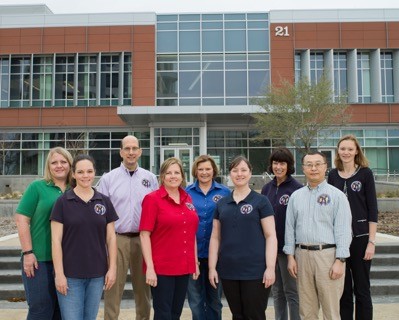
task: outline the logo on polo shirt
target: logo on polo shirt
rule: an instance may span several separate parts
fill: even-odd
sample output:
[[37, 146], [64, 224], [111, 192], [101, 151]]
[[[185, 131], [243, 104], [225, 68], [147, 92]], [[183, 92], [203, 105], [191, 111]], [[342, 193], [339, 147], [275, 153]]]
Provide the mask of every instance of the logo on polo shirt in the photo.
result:
[[322, 194], [318, 197], [317, 202], [320, 205], [328, 205], [331, 201], [331, 199], [329, 195], [325, 194]]
[[189, 210], [194, 211], [195, 209], [194, 205], [192, 203], [186, 202], [186, 205]]
[[290, 196], [287, 194], [285, 194], [281, 196], [279, 200], [279, 204], [282, 205], [286, 206], [288, 203]]
[[94, 210], [96, 214], [100, 215], [104, 215], [106, 211], [106, 207], [104, 205], [100, 204], [96, 204], [94, 207]]
[[142, 180], [142, 185], [147, 188], [151, 187], [149, 186], [151, 185], [149, 180], [145, 179]]
[[253, 210], [253, 206], [249, 204], [245, 204], [247, 205], [243, 205], [240, 209], [240, 212], [243, 214], [248, 214], [252, 212]]
[[355, 181], [351, 183], [351, 189], [355, 192], [360, 192], [362, 187], [362, 183], [359, 181]]
[[222, 197], [221, 195], [216, 195], [212, 198], [213, 202], [217, 203]]

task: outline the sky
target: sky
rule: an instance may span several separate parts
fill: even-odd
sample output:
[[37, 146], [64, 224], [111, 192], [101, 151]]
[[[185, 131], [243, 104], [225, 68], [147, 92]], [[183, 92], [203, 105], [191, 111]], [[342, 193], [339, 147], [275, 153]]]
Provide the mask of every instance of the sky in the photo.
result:
[[399, 8], [399, 0], [336, 0], [332, 1], [322, 0], [219, 0], [0, 0], [0, 5], [5, 4], [11, 5], [32, 4], [46, 4], [52, 12], [57, 14], [68, 13], [87, 13], [110, 12], [148, 12], [163, 13], [220, 12], [242, 12], [265, 11], [281, 9], [338, 9], [342, 8], [346, 9], [371, 8]]

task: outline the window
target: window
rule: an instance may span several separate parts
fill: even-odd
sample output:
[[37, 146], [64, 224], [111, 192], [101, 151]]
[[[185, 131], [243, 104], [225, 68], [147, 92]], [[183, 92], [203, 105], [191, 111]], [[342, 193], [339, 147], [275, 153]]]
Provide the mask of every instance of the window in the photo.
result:
[[370, 56], [369, 52], [358, 52], [357, 55], [358, 82], [358, 95], [360, 103], [371, 103], [371, 93], [370, 70]]
[[334, 99], [336, 100], [340, 97], [347, 95], [347, 57], [346, 52], [334, 52]]
[[118, 105], [119, 97], [119, 72], [120, 68], [119, 55], [115, 54], [105, 54], [101, 56], [100, 84], [100, 105], [110, 105], [114, 106]]
[[12, 57], [11, 60], [10, 86], [10, 107], [16, 107], [29, 106], [30, 102], [31, 68], [31, 61], [30, 57]]
[[97, 87], [97, 64], [98, 62], [97, 55], [83, 55], [79, 56], [78, 63], [78, 89], [77, 94], [78, 106], [92, 106], [96, 105], [97, 93], [96, 89]]
[[380, 53], [381, 65], [381, 82], [382, 102], [392, 102], [394, 101], [393, 78], [393, 57], [392, 52], [382, 52]]
[[55, 106], [73, 106], [74, 91], [75, 87], [74, 77], [75, 57], [73, 56], [56, 56], [55, 77]]

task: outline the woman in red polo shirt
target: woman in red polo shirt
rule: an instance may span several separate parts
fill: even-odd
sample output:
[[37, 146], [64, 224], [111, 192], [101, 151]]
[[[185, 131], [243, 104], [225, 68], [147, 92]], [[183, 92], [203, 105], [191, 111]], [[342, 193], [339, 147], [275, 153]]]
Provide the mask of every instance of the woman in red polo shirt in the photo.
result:
[[185, 177], [181, 162], [178, 158], [168, 158], [160, 167], [160, 188], [144, 197], [142, 205], [142, 212], [140, 224], [140, 236], [143, 255], [145, 263], [146, 283], [151, 286], [153, 301], [154, 319], [176, 319], [180, 318], [187, 290], [189, 275], [192, 274], [194, 279], [198, 278], [199, 272], [196, 245], [196, 233], [199, 221], [191, 198], [183, 188], [185, 181]]

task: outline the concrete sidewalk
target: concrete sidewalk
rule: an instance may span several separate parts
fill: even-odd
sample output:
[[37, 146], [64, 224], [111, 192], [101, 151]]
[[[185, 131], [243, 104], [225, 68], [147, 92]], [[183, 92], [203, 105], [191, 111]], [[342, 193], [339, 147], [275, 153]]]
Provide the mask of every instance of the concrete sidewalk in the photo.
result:
[[[387, 296], [385, 297], [381, 297], [373, 298], [374, 302], [374, 319], [379, 320], [395, 320], [399, 318], [399, 297], [395, 296], [391, 297]], [[26, 319], [27, 311], [27, 307], [26, 302], [14, 302], [0, 301], [0, 320], [19, 320]], [[128, 320], [135, 319], [135, 311], [133, 301], [127, 300], [123, 300], [119, 320]], [[11, 247], [20, 247], [18, 236], [19, 235], [16, 234], [0, 238], [0, 246]], [[377, 252], [378, 250], [378, 244], [399, 244], [399, 237], [398, 237], [377, 233]], [[272, 305], [272, 299], [270, 299], [266, 314], [268, 320], [274, 320], [274, 309]], [[186, 303], [181, 318], [183, 320], [187, 320], [191, 319], [191, 312]], [[231, 314], [225, 301], [224, 300], [223, 319], [231, 319]], [[101, 305], [97, 319], [103, 319], [103, 303]], [[322, 319], [322, 315], [320, 314], [320, 319]]]

